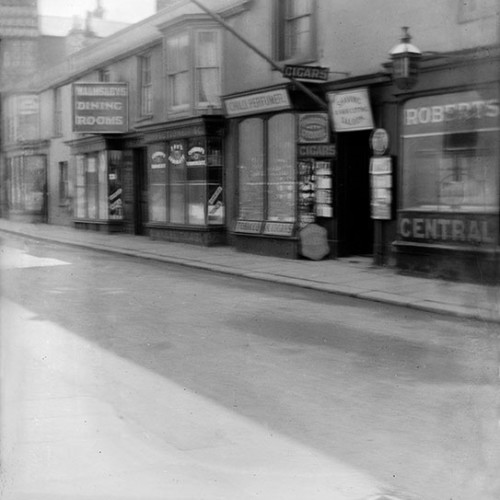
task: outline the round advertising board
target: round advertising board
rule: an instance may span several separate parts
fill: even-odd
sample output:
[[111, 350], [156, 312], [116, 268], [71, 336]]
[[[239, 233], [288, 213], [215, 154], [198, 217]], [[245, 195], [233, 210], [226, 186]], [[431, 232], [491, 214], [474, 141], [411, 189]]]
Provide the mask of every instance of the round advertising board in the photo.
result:
[[374, 154], [377, 155], [384, 155], [388, 149], [389, 143], [389, 138], [388, 134], [386, 130], [381, 128], [378, 128], [373, 131], [370, 138], [370, 145]]

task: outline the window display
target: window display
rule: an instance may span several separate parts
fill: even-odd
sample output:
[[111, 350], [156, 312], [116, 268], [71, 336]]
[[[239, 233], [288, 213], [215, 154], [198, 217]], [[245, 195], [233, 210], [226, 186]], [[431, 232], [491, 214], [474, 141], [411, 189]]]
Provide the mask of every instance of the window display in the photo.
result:
[[[259, 118], [250, 118], [240, 122], [239, 131], [239, 221], [268, 221], [266, 232], [274, 234], [290, 234], [295, 219], [296, 201], [295, 156], [295, 116], [289, 112], [275, 115], [267, 120]], [[254, 227], [241, 224], [237, 226], [244, 232], [255, 232]], [[269, 222], [286, 223], [291, 223], [283, 227]]]
[[198, 226], [209, 225], [224, 225], [224, 207], [222, 169], [222, 142], [220, 138], [196, 137], [188, 140], [177, 140], [150, 146], [149, 153], [150, 222], [157, 223]]
[[403, 209], [410, 210], [450, 212], [494, 212], [498, 210], [499, 193], [498, 144], [499, 107], [498, 100], [492, 91], [484, 90], [434, 96], [410, 100], [405, 106], [404, 115], [403, 158]]
[[104, 221], [123, 219], [121, 177], [122, 151], [100, 151], [87, 154], [75, 156], [76, 167], [75, 204], [75, 218], [84, 219]]
[[292, 115], [288, 114], [283, 114], [275, 116], [269, 120], [268, 131], [269, 138], [267, 195], [268, 201], [268, 213], [267, 220], [271, 221], [288, 222], [293, 222], [295, 218], [295, 170], [294, 166], [295, 156], [295, 145], [294, 134], [295, 122]]

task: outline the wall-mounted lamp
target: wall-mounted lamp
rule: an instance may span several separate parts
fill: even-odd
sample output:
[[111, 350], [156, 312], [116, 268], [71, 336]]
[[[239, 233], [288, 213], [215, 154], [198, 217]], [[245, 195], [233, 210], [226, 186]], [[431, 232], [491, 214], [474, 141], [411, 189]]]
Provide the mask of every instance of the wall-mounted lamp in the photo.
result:
[[419, 63], [423, 53], [414, 45], [410, 43], [411, 37], [408, 31], [409, 27], [402, 27], [403, 35], [399, 44], [392, 48], [389, 53], [392, 61], [392, 78], [395, 85], [400, 89], [407, 90], [413, 87], [416, 83], [418, 77]]

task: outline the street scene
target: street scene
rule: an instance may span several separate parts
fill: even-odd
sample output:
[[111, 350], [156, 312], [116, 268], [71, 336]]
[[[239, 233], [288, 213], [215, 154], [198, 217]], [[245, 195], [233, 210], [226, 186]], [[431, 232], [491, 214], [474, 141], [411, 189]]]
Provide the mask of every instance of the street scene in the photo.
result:
[[500, 500], [500, 2], [496, 0], [0, 0], [0, 500]]
[[221, 499], [232, 498], [357, 499], [497, 499], [499, 492], [500, 439], [498, 382], [498, 324], [467, 320], [163, 263], [86, 250], [3, 235], [1, 255], [2, 297], [1, 305], [2, 399], [2, 499]]

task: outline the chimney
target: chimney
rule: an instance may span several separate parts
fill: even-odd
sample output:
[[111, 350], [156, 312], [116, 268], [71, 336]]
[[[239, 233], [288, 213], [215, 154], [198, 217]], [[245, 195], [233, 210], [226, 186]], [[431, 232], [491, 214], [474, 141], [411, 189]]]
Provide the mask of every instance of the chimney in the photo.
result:
[[104, 17], [105, 10], [104, 9], [102, 6], [102, 2], [101, 0], [97, 0], [97, 4], [92, 14], [94, 18], [103, 19]]
[[97, 39], [97, 37], [92, 29], [92, 14], [88, 12], [85, 20], [78, 16], [73, 16], [73, 25], [65, 40], [66, 48], [66, 54], [67, 56], [81, 50]]

